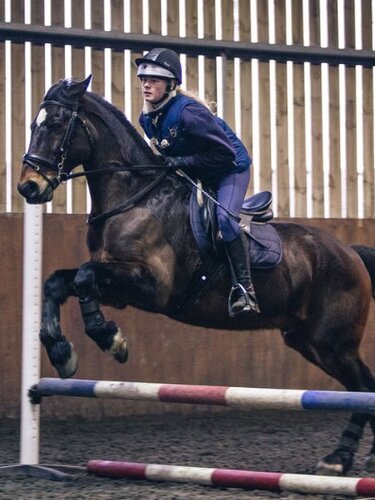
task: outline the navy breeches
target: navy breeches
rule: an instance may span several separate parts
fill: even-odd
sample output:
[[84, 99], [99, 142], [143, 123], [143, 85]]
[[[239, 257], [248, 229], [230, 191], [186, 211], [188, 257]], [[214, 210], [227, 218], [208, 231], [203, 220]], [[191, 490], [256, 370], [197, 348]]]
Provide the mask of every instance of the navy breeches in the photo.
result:
[[[250, 169], [248, 169], [243, 172], [229, 175], [224, 178], [219, 182], [217, 190], [217, 198], [219, 203], [224, 207], [236, 215], [239, 215], [247, 190], [250, 177]], [[236, 238], [240, 232], [240, 227], [238, 222], [219, 206], [217, 206], [217, 216], [219, 227], [221, 231], [224, 242], [230, 242]]]

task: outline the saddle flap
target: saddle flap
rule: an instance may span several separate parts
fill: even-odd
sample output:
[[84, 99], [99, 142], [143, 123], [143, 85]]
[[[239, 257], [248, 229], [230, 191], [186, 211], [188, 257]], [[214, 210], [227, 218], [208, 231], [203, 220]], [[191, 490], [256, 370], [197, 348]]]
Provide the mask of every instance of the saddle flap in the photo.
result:
[[264, 191], [255, 194], [244, 200], [244, 202], [241, 209], [241, 213], [248, 215], [261, 215], [266, 213], [270, 207], [272, 200], [272, 193], [268, 191]]

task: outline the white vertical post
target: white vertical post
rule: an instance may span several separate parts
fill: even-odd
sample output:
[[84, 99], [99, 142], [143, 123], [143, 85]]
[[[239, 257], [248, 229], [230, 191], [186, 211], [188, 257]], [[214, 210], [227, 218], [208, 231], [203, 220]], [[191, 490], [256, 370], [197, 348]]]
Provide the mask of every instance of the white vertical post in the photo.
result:
[[42, 261], [42, 208], [38, 205], [25, 205], [24, 220], [24, 245], [23, 268], [23, 295], [22, 336], [21, 410], [21, 441], [20, 464], [39, 464], [39, 419], [40, 411], [39, 406], [31, 403], [28, 396], [28, 391], [32, 385], [36, 384], [40, 378], [40, 345], [39, 341], [40, 319], [41, 285]]

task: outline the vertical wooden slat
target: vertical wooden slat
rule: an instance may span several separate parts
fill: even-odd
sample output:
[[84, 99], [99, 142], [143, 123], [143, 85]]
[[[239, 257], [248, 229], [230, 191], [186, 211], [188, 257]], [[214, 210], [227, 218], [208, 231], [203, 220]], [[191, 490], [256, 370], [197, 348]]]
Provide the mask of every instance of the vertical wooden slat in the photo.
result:
[[[33, 115], [36, 113], [43, 98], [45, 92], [44, 85], [45, 66], [44, 57], [44, 46], [38, 46], [34, 45], [32, 48], [32, 53], [31, 55], [32, 59], [31, 63], [32, 67], [32, 111]], [[32, 18], [31, 20], [33, 24], [44, 25], [44, 0], [37, 0], [32, 3], [32, 7], [31, 14]], [[29, 124], [25, 125], [29, 127]]]
[[[7, 211], [6, 202], [6, 182], [7, 184], [6, 176], [7, 172], [6, 170], [5, 137], [4, 131], [0, 135], [0, 213]], [[4, 102], [5, 92], [5, 42], [1, 42], [0, 45], [0, 101], [3, 100]], [[1, 104], [0, 109], [0, 123], [4, 124], [2, 128], [5, 129], [5, 106]], [[0, 12], [1, 16], [0, 18], [3, 19], [3, 12]]]
[[[217, 102], [217, 85], [222, 85], [222, 82], [217, 82], [216, 73], [216, 58], [211, 58], [205, 57], [205, 70], [204, 74], [205, 92], [205, 98], [208, 103]], [[215, 2], [212, 0], [207, 1], [209, 2], [205, 2], [204, 23], [204, 33], [205, 39], [215, 39], [215, 18], [216, 14], [215, 9]]]
[[[136, 57], [141, 57], [143, 53], [135, 52], [132, 55], [132, 62], [133, 60], [132, 69], [132, 117], [133, 117], [132, 121], [139, 131], [143, 134], [143, 132], [138, 122], [138, 118], [141, 112], [143, 105], [143, 100], [140, 87], [139, 80], [136, 75], [137, 69], [134, 61]], [[134, 33], [142, 33], [142, 2], [138, 0], [132, 0], [131, 7], [131, 31]]]
[[295, 148], [295, 217], [306, 217], [307, 209], [307, 205], [306, 194], [307, 190], [306, 183], [306, 162], [305, 139], [305, 124], [304, 120], [305, 116], [305, 103], [304, 99], [305, 95], [304, 90], [304, 69], [303, 65], [294, 65], [294, 110], [295, 128], [294, 132]]
[[347, 133], [347, 189], [348, 211], [348, 217], [357, 217], [357, 181], [356, 158], [356, 146], [355, 142], [356, 138], [356, 116], [355, 109], [356, 105], [355, 98], [355, 68], [347, 68], [347, 77], [346, 81], [347, 85], [347, 119], [346, 123]]
[[361, 9], [362, 7], [362, 39], [363, 49], [368, 50], [372, 50], [372, 10], [371, 1], [362, 0]]
[[312, 111], [312, 132], [313, 136], [312, 149], [312, 172], [313, 194], [313, 217], [324, 217], [324, 186], [323, 182], [324, 178], [323, 171], [322, 142], [322, 115], [321, 111], [322, 107], [321, 102], [321, 67], [316, 65], [311, 65], [311, 89]]
[[[241, 67], [240, 79], [241, 95], [241, 139], [252, 158], [252, 136], [251, 131], [252, 127], [251, 118], [252, 114], [251, 91], [251, 63], [247, 60], [241, 60]], [[250, 8], [248, 0], [239, 0], [239, 29], [240, 41], [249, 41], [250, 27]], [[251, 176], [247, 192], [247, 195], [252, 194], [254, 190], [253, 185], [253, 176]]]
[[149, 30], [150, 34], [160, 35], [161, 33], [161, 11], [160, 0], [151, 0], [153, 1], [149, 1]]
[[[276, 63], [276, 90], [277, 112], [277, 148], [278, 152], [277, 179], [277, 213], [279, 217], [285, 216], [289, 216], [289, 180], [288, 157], [288, 129], [287, 125], [288, 121], [287, 98], [287, 79], [286, 64], [280, 63]], [[286, 44], [286, 21], [285, 2], [277, 2], [275, 11], [276, 25], [276, 43]]]
[[337, 18], [337, 1], [328, 1], [327, 8], [328, 6], [328, 46], [338, 48], [338, 41]]
[[[305, 133], [305, 74], [303, 65], [294, 64], [293, 71], [294, 101], [294, 140], [295, 148], [294, 152], [295, 162], [295, 176], [294, 180], [295, 186], [295, 215], [298, 217], [305, 217], [307, 212], [307, 204], [306, 195], [307, 191]], [[292, 2], [293, 28], [293, 43], [303, 44], [303, 21], [302, 2], [295, 0]]]
[[[234, 86], [234, 63], [233, 59], [226, 58], [224, 62], [223, 72], [224, 88], [224, 118], [233, 129], [235, 129], [235, 117], [234, 113], [235, 109], [234, 102], [234, 94], [236, 90]], [[230, 0], [222, 0], [222, 34], [224, 40], [233, 40], [233, 2]]]
[[[52, 46], [52, 82], [54, 83], [65, 78], [65, 56], [63, 47], [58, 47]], [[66, 213], [66, 205], [67, 201], [66, 190], [66, 186], [59, 186], [59, 188], [55, 190], [52, 205], [52, 211], [55, 213]], [[52, 25], [62, 27], [64, 26], [64, 2], [52, 2], [51, 7], [51, 17]]]
[[[124, 61], [123, 52], [118, 52], [112, 51], [112, 101], [115, 106], [122, 110], [124, 109]], [[123, 20], [124, 18], [123, 7], [123, 2], [119, 0], [112, 0], [112, 12], [111, 29], [116, 32], [124, 32]]]
[[289, 215], [289, 195], [288, 164], [288, 149], [287, 126], [287, 103], [286, 84], [287, 80], [286, 75], [286, 66], [283, 64], [277, 64], [277, 113], [278, 117], [277, 126], [278, 163], [278, 217], [284, 217]]
[[364, 112], [363, 121], [364, 119], [363, 127], [364, 137], [363, 135], [364, 149], [364, 217], [370, 218], [375, 216], [375, 202], [374, 197], [375, 175], [375, 171], [374, 167], [375, 163], [373, 139], [373, 129], [372, 129], [374, 120], [373, 111], [373, 95], [372, 91], [373, 87], [373, 73], [372, 69], [368, 68], [364, 70], [363, 79], [363, 89], [364, 93], [363, 100], [364, 107], [363, 112]]
[[[11, 68], [11, 76], [13, 85], [12, 92], [12, 211], [15, 212], [23, 211], [24, 201], [18, 193], [16, 188], [21, 160], [25, 147], [25, 53], [24, 44], [20, 44], [12, 43], [11, 52], [12, 67]], [[24, 23], [24, 4], [22, 0], [16, 0], [12, 2], [12, 22]]]
[[[196, 38], [197, 36], [197, 0], [186, 0], [186, 36]], [[193, 57], [187, 57], [186, 68], [186, 88], [193, 91], [198, 91], [198, 81], [197, 77], [198, 73], [198, 62], [197, 58]]]
[[[86, 181], [84, 177], [71, 181], [72, 197], [72, 209], [73, 213], [86, 213]], [[87, 75], [85, 75], [85, 62], [84, 49], [78, 48], [72, 48], [72, 78], [78, 80], [84, 79]], [[75, 0], [72, 4], [72, 28], [84, 28], [84, 0]], [[81, 169], [80, 167], [77, 171]]]
[[[92, 70], [93, 72], [92, 89], [99, 94], [104, 95], [104, 51], [95, 49], [92, 52]], [[93, 0], [91, 8], [92, 8], [92, 29], [104, 30], [104, 0]]]
[[330, 105], [330, 180], [329, 184], [330, 198], [330, 217], [341, 217], [341, 207], [342, 203], [341, 188], [340, 152], [340, 130], [339, 99], [339, 90], [338, 67], [330, 67], [329, 75], [330, 89], [330, 95], [329, 99]]
[[178, 0], [168, 0], [167, 4], [168, 14], [168, 36], [179, 36], [179, 4]]
[[346, 48], [355, 48], [355, 42], [354, 11], [354, 0], [345, 0], [345, 26]]

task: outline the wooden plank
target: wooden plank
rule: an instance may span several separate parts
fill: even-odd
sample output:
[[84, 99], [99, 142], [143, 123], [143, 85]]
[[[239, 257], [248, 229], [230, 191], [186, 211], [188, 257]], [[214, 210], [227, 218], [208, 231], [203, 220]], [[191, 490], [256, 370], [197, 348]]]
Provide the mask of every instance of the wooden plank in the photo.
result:
[[[197, 33], [198, 27], [197, 23], [198, 19], [197, 6], [197, 0], [186, 0], [186, 36], [188, 37], [197, 38]], [[198, 92], [198, 58], [192, 57], [186, 57], [186, 88], [191, 91]]]
[[328, 1], [327, 4], [328, 26], [328, 47], [338, 47], [338, 31], [337, 27], [338, 25], [338, 21], [337, 2], [332, 2]]
[[161, 33], [161, 11], [160, 0], [154, 0], [150, 2], [149, 3], [149, 30], [150, 34], [160, 35]]
[[345, 0], [345, 39], [347, 48], [355, 48], [355, 28], [354, 21], [355, 23], [354, 9], [354, 5], [353, 0]]
[[[217, 112], [217, 89], [223, 82], [217, 80], [217, 69], [216, 58], [211, 58], [205, 57], [205, 63], [204, 78], [205, 88], [204, 97], [207, 103], [211, 103], [211, 109], [213, 112]], [[205, 39], [215, 39], [215, 3], [211, 0], [205, 3], [204, 20], [204, 33]], [[224, 82], [225, 80], [225, 75], [224, 76]]]
[[306, 164], [305, 133], [305, 103], [304, 80], [304, 66], [295, 64], [293, 72], [294, 98], [294, 124], [295, 122], [294, 133], [295, 149], [294, 153], [295, 157], [295, 212], [297, 217], [306, 217], [307, 211], [307, 201], [306, 197], [307, 187]]
[[168, 0], [167, 2], [167, 6], [168, 12], [167, 17], [168, 35], [171, 36], [179, 36], [179, 0]]
[[[6, 166], [5, 135], [5, 105], [0, 105], [0, 123], [4, 124], [3, 128], [3, 133], [0, 134], [0, 212], [6, 212], [6, 189], [7, 175]], [[5, 42], [0, 42], [0, 95], [3, 102], [5, 101], [5, 80], [6, 76], [5, 69]]]
[[[131, 58], [132, 62], [132, 73], [131, 77], [132, 83], [131, 82], [132, 88], [131, 92], [132, 98], [132, 112], [131, 110], [132, 120], [133, 124], [134, 124], [139, 132], [143, 135], [143, 131], [139, 125], [138, 118], [142, 110], [143, 106], [143, 99], [139, 80], [136, 75], [137, 69], [135, 62], [136, 58], [141, 56], [144, 54], [137, 52], [132, 52]], [[132, 0], [131, 7], [131, 31], [135, 33], [142, 33], [142, 3], [136, 0]]]
[[329, 109], [330, 117], [330, 175], [329, 182], [330, 204], [330, 217], [341, 217], [341, 206], [342, 202], [341, 185], [340, 152], [340, 125], [339, 102], [339, 86], [338, 67], [329, 67], [329, 101], [330, 105]]
[[[17, 212], [22, 212], [24, 203], [23, 198], [17, 193], [17, 184], [19, 176], [19, 163], [25, 150], [25, 90], [24, 86], [25, 78], [25, 52], [24, 45], [18, 44], [12, 44], [11, 51], [12, 65], [11, 69], [12, 87], [12, 110], [11, 114], [12, 118], [12, 195], [12, 211]], [[15, 82], [20, 82], [21, 84], [15, 85]]]
[[[65, 58], [64, 47], [60, 47], [52, 46], [52, 83], [54, 83], [65, 78]], [[66, 186], [64, 185], [55, 190], [52, 204], [52, 211], [55, 213], [66, 213], [67, 201]], [[52, 25], [62, 27], [64, 26], [64, 6], [63, 2], [55, 2], [52, 4], [51, 19]]]
[[[252, 113], [251, 90], [251, 62], [249, 61], [241, 60], [240, 77], [241, 99], [241, 129], [242, 135], [241, 139], [252, 157]], [[239, 0], [239, 29], [240, 41], [250, 41], [250, 6], [248, 0]], [[250, 196], [254, 191], [253, 181], [254, 181], [252, 174], [251, 176], [247, 192], [247, 196]]]
[[372, 68], [368, 68], [363, 71], [363, 127], [364, 137], [363, 135], [364, 158], [364, 216], [370, 218], [375, 216], [375, 173], [374, 166], [375, 162], [374, 149], [374, 132], [373, 128], [374, 124], [373, 103], [374, 102], [373, 87], [374, 70]]
[[287, 86], [286, 71], [286, 65], [278, 63], [276, 66], [277, 90], [277, 138], [278, 159], [277, 184], [278, 216], [283, 217], [289, 215], [289, 179], [288, 156], [287, 118], [287, 99], [286, 90]]
[[371, 2], [365, 1], [367, 0], [362, 0], [361, 6], [362, 10], [362, 41], [363, 49], [368, 50], [372, 50], [372, 46], [373, 42], [372, 37], [372, 7]]
[[347, 178], [346, 182], [347, 196], [347, 216], [355, 218], [358, 216], [358, 204], [357, 181], [356, 142], [356, 107], [355, 84], [355, 68], [346, 68], [346, 124], [347, 134], [346, 138], [347, 142]]
[[322, 113], [321, 90], [321, 75], [322, 77], [321, 67], [317, 65], [311, 65], [311, 97], [312, 101], [311, 105], [312, 109], [312, 170], [313, 195], [312, 206], [313, 217], [324, 217], [324, 188], [322, 138]]
[[[224, 118], [229, 125], [235, 130], [235, 116], [234, 95], [236, 91], [234, 79], [234, 64], [233, 59], [225, 58], [223, 70], [224, 88]], [[234, 36], [233, 11], [233, 2], [229, 0], [222, 0], [222, 17], [223, 21], [222, 30], [223, 40], [233, 40]], [[212, 7], [212, 11], [214, 11], [214, 4]]]
[[[72, 197], [72, 207], [73, 213], [87, 213], [86, 200], [86, 179], [82, 177], [71, 181]], [[84, 49], [72, 48], [72, 78], [76, 80], [83, 80], [87, 75], [85, 73], [85, 53]], [[84, 0], [79, 0], [74, 2], [72, 19], [72, 28], [84, 28]], [[82, 170], [82, 167], [78, 167], [76, 171]]]

